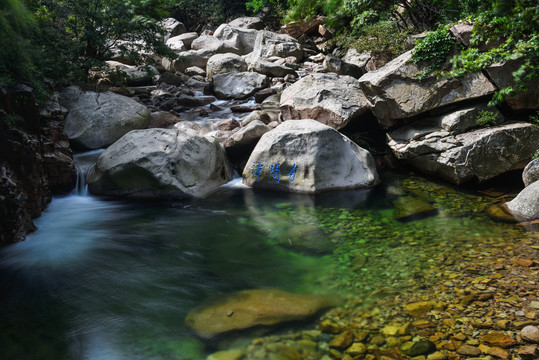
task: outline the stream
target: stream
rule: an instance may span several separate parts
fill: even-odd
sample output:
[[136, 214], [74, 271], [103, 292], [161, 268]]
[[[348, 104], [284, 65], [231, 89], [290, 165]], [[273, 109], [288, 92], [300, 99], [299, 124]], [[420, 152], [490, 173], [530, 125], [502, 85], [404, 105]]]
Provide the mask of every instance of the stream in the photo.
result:
[[[371, 190], [346, 191], [313, 196], [257, 191], [244, 187], [238, 177], [206, 199], [170, 202], [137, 202], [88, 195], [82, 176], [76, 190], [70, 195], [55, 198], [36, 223], [38, 230], [24, 241], [0, 248], [0, 359], [89, 359], [93, 360], [148, 359], [203, 359], [210, 353], [234, 345], [245, 344], [266, 332], [248, 330], [218, 341], [204, 342], [184, 326], [184, 319], [191, 310], [205, 300], [238, 290], [258, 288], [276, 288], [298, 293], [336, 294], [362, 299], [365, 303], [377, 300], [370, 295], [410, 288], [425, 279], [438, 266], [434, 260], [444, 253], [473, 252], [525, 236], [523, 231], [511, 225], [492, 222], [484, 212], [496, 199], [476, 192], [467, 192], [405, 172], [381, 173], [382, 184]], [[412, 197], [430, 205], [434, 209], [424, 216], [403, 221], [397, 217], [399, 198]], [[77, 155], [76, 161], [82, 174], [90, 168], [100, 151]], [[282, 332], [295, 328], [314, 328], [315, 323], [309, 322], [277, 328]]]
[[[74, 194], [55, 198], [36, 223], [38, 230], [23, 242], [0, 248], [0, 359], [203, 359], [207, 354], [233, 343], [247, 342], [260, 332], [245, 331], [224, 343], [204, 343], [184, 326], [184, 320], [189, 311], [206, 299], [237, 290], [257, 288], [278, 288], [297, 293], [368, 294], [380, 288], [398, 290], [418, 281], [417, 274], [432, 271], [430, 260], [443, 251], [474, 251], [480, 243], [491, 244], [502, 243], [507, 236], [520, 236], [512, 226], [492, 222], [484, 216], [485, 197], [469, 194], [409, 174], [385, 173], [383, 183], [374, 190], [360, 190], [314, 196], [269, 193], [245, 188], [238, 178], [220, 188], [209, 199], [167, 203], [122, 201], [89, 195], [80, 185]], [[419, 197], [423, 191], [437, 211], [425, 218], [404, 222], [395, 220], [394, 200], [412, 194]], [[100, 153], [92, 152], [78, 157], [79, 168], [87, 167]]]

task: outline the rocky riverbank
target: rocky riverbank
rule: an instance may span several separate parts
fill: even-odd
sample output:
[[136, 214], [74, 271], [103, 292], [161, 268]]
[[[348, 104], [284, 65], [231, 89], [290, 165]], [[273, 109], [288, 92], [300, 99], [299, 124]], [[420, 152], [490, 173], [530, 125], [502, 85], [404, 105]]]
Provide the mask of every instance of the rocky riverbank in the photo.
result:
[[[460, 194], [445, 186], [412, 177], [405, 180], [403, 190], [410, 196], [422, 196], [423, 201], [436, 200], [430, 204], [447, 218], [462, 219], [462, 226], [446, 223], [439, 216], [403, 222], [374, 217], [363, 211], [324, 212], [326, 221], [324, 228], [332, 241], [341, 240], [335, 253], [342, 265], [330, 279], [338, 291], [348, 290], [347, 304], [329, 311], [317, 321], [313, 329], [255, 338], [248, 344], [216, 353], [208, 359], [403, 359], [537, 359], [539, 352], [537, 333], [539, 322], [539, 283], [539, 232], [516, 225], [490, 222], [484, 218], [484, 209], [515, 194], [493, 189], [484, 190], [482, 194]], [[474, 229], [470, 222], [473, 217], [486, 224], [484, 230]], [[339, 229], [332, 229], [332, 218], [338, 218]]]

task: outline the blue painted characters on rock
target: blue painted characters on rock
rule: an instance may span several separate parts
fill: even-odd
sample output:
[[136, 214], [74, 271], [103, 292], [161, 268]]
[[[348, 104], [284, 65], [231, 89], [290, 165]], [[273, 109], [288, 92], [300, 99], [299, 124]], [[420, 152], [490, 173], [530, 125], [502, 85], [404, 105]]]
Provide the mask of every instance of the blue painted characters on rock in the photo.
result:
[[[268, 174], [267, 179], [270, 181], [274, 181], [279, 184], [281, 180], [281, 173], [287, 177], [291, 185], [293, 183], [296, 177], [296, 173], [299, 167], [294, 163], [291, 168], [286, 168], [282, 167], [281, 163], [273, 163], [268, 168]], [[262, 172], [265, 167], [265, 165], [259, 162], [254, 162], [251, 167], [251, 171], [250, 174], [257, 177], [257, 182], [260, 182]]]
[[278, 184], [280, 180], [280, 163], [276, 163], [278, 164], [270, 165], [269, 177], [267, 178], [271, 179], [271, 178], [275, 179]]
[[264, 165], [258, 162], [254, 162], [251, 168], [251, 175], [256, 175], [257, 177], [257, 181], [260, 181], [260, 175], [264, 166]]

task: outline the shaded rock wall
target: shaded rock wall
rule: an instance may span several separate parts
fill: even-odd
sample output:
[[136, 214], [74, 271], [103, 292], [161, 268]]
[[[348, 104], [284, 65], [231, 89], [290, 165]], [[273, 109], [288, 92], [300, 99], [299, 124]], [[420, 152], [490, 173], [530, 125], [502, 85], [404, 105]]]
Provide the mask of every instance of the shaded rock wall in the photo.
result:
[[51, 199], [51, 188], [57, 191], [68, 191], [73, 187], [76, 175], [69, 143], [63, 143], [63, 136], [62, 113], [47, 117], [47, 112], [43, 112], [41, 117], [31, 88], [23, 85], [19, 85], [12, 89], [2, 89], [0, 93], [0, 230], [0, 246], [24, 240], [25, 236], [36, 229], [32, 220], [40, 215]]

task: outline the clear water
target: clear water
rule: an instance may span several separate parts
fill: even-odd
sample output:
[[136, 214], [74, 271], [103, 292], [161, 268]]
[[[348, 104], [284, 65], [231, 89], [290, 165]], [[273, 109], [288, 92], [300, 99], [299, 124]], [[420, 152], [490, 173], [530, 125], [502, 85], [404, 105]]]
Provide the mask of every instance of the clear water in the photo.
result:
[[[480, 251], [481, 244], [502, 244], [509, 235], [513, 241], [524, 233], [513, 226], [491, 222], [483, 213], [490, 200], [480, 195], [462, 193], [435, 183], [424, 188], [425, 180], [406, 175], [384, 174], [385, 183], [375, 189], [326, 194], [316, 197], [254, 191], [243, 187], [237, 180], [219, 189], [210, 199], [170, 203], [129, 202], [90, 196], [79, 193], [53, 199], [49, 207], [36, 222], [39, 230], [25, 241], [0, 249], [0, 359], [89, 359], [93, 360], [146, 359], [203, 359], [220, 344], [204, 343], [184, 327], [184, 319], [188, 312], [204, 300], [225, 293], [250, 288], [278, 288], [294, 292], [358, 294], [367, 294], [381, 288], [397, 291], [419, 278], [418, 274], [437, 266], [428, 261], [441, 252], [456, 251]], [[408, 222], [397, 221], [393, 202], [404, 194], [422, 198], [439, 210], [435, 216]], [[308, 247], [309, 240], [317, 245]], [[237, 336], [251, 336], [248, 332]]]

